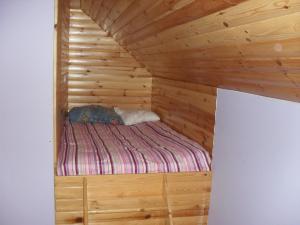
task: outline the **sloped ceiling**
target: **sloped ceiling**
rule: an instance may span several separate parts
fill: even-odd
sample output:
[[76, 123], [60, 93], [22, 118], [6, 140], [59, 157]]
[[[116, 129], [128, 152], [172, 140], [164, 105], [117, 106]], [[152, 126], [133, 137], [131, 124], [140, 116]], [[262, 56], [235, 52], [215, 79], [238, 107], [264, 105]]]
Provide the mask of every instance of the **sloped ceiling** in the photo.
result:
[[295, 101], [300, 101], [300, 0], [185, 0], [81, 0], [81, 8], [88, 15], [100, 26], [111, 35], [125, 48], [156, 77], [192, 82], [212, 86], [244, 91], [252, 93]]

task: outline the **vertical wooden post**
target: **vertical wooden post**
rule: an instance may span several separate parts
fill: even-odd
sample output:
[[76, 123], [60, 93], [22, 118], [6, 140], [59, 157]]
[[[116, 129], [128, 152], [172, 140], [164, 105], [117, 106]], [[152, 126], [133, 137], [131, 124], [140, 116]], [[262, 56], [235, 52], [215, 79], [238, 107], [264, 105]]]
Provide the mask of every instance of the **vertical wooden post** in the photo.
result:
[[85, 176], [83, 179], [83, 213], [84, 225], [88, 225], [88, 203], [87, 188], [87, 179]]
[[167, 176], [165, 173], [163, 176], [163, 185], [164, 189], [163, 192], [164, 198], [166, 202], [168, 213], [168, 218], [169, 223], [167, 224], [172, 225], [173, 225], [173, 219], [172, 210], [170, 204], [170, 200], [168, 194], [168, 187]]

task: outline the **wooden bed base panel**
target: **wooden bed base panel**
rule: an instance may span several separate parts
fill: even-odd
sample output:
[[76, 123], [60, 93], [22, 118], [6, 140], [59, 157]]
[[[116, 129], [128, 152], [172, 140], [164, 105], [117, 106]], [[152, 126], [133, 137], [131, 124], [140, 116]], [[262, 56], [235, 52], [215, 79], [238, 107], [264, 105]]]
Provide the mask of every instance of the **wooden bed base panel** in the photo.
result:
[[65, 225], [69, 224], [76, 225], [136, 225], [140, 224], [151, 225], [207, 225], [211, 186], [211, 172], [192, 172], [188, 173], [143, 174], [109, 175], [87, 176], [56, 176], [55, 181], [56, 209], [56, 225]]

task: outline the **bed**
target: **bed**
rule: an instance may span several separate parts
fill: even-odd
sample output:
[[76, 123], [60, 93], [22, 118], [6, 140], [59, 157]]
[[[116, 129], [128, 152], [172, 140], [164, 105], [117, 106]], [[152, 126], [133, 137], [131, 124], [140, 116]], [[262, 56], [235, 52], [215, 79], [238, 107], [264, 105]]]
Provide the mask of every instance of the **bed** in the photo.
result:
[[77, 123], [65, 121], [61, 147], [58, 153], [57, 166], [57, 175], [55, 179], [56, 205], [56, 224], [101, 224], [106, 225], [125, 224], [147, 224], [151, 225], [170, 224], [193, 224], [202, 225], [207, 224], [207, 218], [209, 205], [211, 178], [209, 154], [200, 145], [175, 131], [162, 122], [146, 122], [130, 126], [120, 125], [106, 125], [99, 123]]
[[57, 171], [58, 175], [66, 175], [70, 176], [79, 175], [127, 174], [182, 172], [210, 171], [210, 158], [208, 153], [197, 143], [176, 132], [161, 122], [145, 122], [130, 126], [122, 125], [107, 125], [99, 123], [94, 124], [90, 123], [85, 124], [81, 123], [72, 123], [67, 121], [65, 124], [62, 146], [59, 153]]

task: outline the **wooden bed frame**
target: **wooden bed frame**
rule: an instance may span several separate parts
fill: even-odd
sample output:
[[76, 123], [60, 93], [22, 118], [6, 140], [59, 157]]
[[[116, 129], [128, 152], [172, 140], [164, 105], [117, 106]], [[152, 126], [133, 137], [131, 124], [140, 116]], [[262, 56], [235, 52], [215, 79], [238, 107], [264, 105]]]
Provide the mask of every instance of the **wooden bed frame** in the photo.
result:
[[189, 173], [169, 173], [147, 174], [104, 175], [92, 176], [55, 176], [55, 183], [56, 209], [56, 224], [61, 225], [65, 224], [82, 225], [136, 225], [140, 224], [153, 225], [163, 225], [167, 224], [182, 225], [207, 225], [210, 198], [211, 184], [211, 172], [191, 172]]

